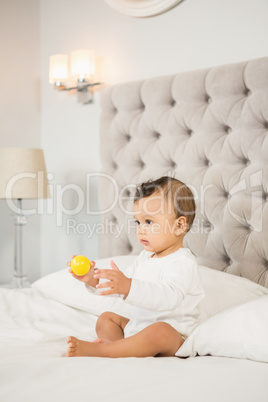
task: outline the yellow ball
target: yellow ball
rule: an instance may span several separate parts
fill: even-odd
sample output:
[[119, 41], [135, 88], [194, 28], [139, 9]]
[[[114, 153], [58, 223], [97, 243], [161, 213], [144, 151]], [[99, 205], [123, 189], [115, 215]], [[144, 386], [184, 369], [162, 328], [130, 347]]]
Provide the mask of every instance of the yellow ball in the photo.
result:
[[78, 276], [82, 276], [86, 274], [90, 269], [90, 267], [91, 265], [89, 260], [85, 256], [79, 255], [73, 258], [71, 262], [71, 269], [74, 274]]

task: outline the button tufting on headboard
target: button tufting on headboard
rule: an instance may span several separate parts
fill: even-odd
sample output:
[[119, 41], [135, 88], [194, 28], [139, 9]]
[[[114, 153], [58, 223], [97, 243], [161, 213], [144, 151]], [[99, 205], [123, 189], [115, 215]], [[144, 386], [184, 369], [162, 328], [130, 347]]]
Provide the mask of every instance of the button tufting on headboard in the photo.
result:
[[245, 166], [249, 166], [251, 163], [252, 162], [248, 159], [246, 158], [245, 157], [243, 161], [242, 161]]
[[232, 263], [232, 261], [227, 255], [225, 261], [227, 266], [230, 266]]
[[114, 216], [112, 216], [111, 221], [114, 225], [115, 224], [118, 222], [116, 217]]
[[139, 165], [142, 169], [144, 168], [145, 164], [142, 160], [140, 160]]
[[263, 196], [263, 201], [266, 202], [268, 202], [268, 194], [264, 192], [263, 191], [263, 195], [262, 198]]
[[129, 243], [128, 249], [129, 247], [129, 252], [132, 252], [133, 248], [131, 244]]
[[101, 236], [100, 253], [102, 257], [128, 253], [137, 253], [142, 249], [137, 241], [132, 216], [132, 190], [136, 184], [148, 179], [154, 179], [166, 174], [173, 175], [190, 186], [196, 197], [197, 211], [193, 228], [185, 238], [185, 246], [190, 247], [200, 263], [257, 281], [268, 287], [268, 183], [268, 57], [250, 61], [144, 80], [117, 85], [105, 88], [101, 95], [102, 111], [100, 125], [102, 169], [105, 179], [100, 178], [100, 191], [99, 202], [101, 210], [112, 209], [103, 214], [103, 221], [113, 219], [113, 231], [107, 231]]
[[252, 94], [251, 90], [249, 88], [245, 88], [244, 91], [244, 95], [249, 96]]
[[131, 193], [129, 189], [125, 189], [123, 193], [123, 196], [128, 197], [132, 196], [131, 195]]
[[228, 126], [224, 126], [224, 131], [228, 134], [230, 134], [232, 132], [232, 128]]

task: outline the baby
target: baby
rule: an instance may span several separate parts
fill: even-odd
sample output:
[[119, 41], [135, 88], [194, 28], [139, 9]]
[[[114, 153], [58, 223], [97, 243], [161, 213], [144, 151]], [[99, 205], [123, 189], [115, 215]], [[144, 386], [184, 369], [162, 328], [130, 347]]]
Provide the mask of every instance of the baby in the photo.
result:
[[[105, 312], [99, 316], [96, 326], [97, 339], [93, 342], [83, 341], [71, 336], [67, 338], [68, 347], [66, 356], [135, 357], [162, 356], [174, 356], [186, 338], [195, 328], [198, 324], [198, 313], [197, 306], [204, 297], [204, 291], [196, 260], [189, 248], [183, 248], [183, 239], [193, 223], [195, 215], [195, 204], [193, 195], [190, 189], [177, 179], [166, 176], [157, 180], [144, 183], [137, 187], [134, 197], [134, 216], [137, 226], [137, 238], [144, 248], [132, 265], [125, 269], [123, 273], [112, 260], [110, 269], [91, 269], [84, 277], [72, 276], [88, 285], [100, 290], [99, 294], [104, 296], [114, 294], [123, 295], [124, 302], [130, 304], [130, 319], [111, 312]], [[105, 278], [104, 282], [99, 280]]]

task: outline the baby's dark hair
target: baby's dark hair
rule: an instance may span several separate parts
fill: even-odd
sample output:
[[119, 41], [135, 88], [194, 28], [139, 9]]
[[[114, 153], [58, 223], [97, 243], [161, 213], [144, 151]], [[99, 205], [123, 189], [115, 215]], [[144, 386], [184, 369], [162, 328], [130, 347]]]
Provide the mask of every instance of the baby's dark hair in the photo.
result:
[[139, 184], [136, 188], [134, 195], [134, 203], [138, 201], [143, 198], [146, 198], [150, 196], [155, 193], [159, 193], [163, 192], [165, 199], [172, 202], [173, 208], [177, 219], [178, 217], [185, 216], [188, 225], [187, 231], [189, 231], [193, 223], [195, 216], [196, 205], [192, 191], [182, 182], [174, 178], [168, 176], [164, 176], [156, 180], [150, 180], [146, 182]]

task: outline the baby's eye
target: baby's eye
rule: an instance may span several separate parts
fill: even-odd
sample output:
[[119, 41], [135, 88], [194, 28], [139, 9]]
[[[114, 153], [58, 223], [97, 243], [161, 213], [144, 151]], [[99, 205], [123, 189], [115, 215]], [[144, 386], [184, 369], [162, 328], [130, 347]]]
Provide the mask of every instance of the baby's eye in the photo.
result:
[[148, 219], [144, 222], [147, 222], [145, 223], [149, 225], [153, 223], [151, 220]]
[[135, 220], [135, 223], [138, 225], [140, 225], [140, 222], [137, 220]]

